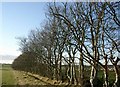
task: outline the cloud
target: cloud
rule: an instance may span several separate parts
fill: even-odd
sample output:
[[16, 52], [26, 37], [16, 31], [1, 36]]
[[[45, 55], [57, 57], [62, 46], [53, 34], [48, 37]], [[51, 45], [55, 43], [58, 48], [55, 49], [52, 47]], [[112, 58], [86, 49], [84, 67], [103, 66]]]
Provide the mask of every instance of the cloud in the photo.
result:
[[16, 50], [17, 49], [6, 48], [0, 47], [0, 55], [13, 55], [17, 56], [21, 54], [21, 52]]
[[0, 63], [7, 63], [11, 64], [14, 60], [16, 57], [17, 59], [17, 56], [9, 55], [0, 55]]

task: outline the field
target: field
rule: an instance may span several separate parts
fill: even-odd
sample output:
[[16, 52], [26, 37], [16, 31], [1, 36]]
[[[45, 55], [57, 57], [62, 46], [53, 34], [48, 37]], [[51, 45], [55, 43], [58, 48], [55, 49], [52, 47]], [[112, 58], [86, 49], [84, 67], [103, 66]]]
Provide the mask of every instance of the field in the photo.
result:
[[13, 69], [12, 71], [11, 65], [7, 64], [3, 64], [5, 65], [2, 65], [2, 85], [15, 85], [16, 84], [15, 79], [13, 73]]
[[2, 85], [2, 87], [10, 85], [28, 85], [26, 86], [31, 85], [47, 85], [47, 83], [41, 80], [37, 79], [36, 78], [31, 76], [26, 73], [28, 72], [14, 70], [10, 67], [12, 66], [8, 64], [4, 64], [3, 66], [2, 64], [2, 69], [0, 69], [0, 74], [1, 72], [0, 78], [3, 78], [1, 79]]
[[[3, 65], [2, 66], [2, 70], [0, 67], [0, 78], [3, 78], [1, 79], [0, 80], [1, 83], [2, 81], [2, 85], [5, 85], [3, 86], [8, 85], [53, 85], [58, 83], [54, 80], [50, 80], [49, 78], [40, 76], [39, 75], [31, 74], [28, 73], [23, 71], [13, 70], [11, 67], [11, 65], [5, 64]], [[112, 71], [109, 72], [109, 77], [110, 83], [114, 83], [113, 82], [115, 79], [115, 73]], [[104, 76], [103, 71], [99, 71], [98, 75], [99, 73], [99, 78], [104, 78]], [[90, 75], [90, 70], [84, 72], [86, 73], [88, 80]], [[62, 83], [65, 84], [67, 83]]]

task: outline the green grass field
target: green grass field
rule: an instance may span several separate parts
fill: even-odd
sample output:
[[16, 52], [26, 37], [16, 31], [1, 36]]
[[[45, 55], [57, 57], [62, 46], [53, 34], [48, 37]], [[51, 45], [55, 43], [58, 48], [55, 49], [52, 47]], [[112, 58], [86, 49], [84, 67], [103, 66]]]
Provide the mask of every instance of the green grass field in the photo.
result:
[[39, 80], [37, 80], [34, 78], [30, 76], [29, 77], [26, 73], [28, 72], [21, 71], [13, 70], [10, 64], [3, 64], [2, 67], [2, 69], [0, 69], [1, 76], [2, 80], [1, 78], [2, 82], [2, 87], [10, 87], [8, 86], [13, 87], [15, 85], [45, 85], [45, 83]]
[[5, 65], [2, 65], [2, 85], [15, 85], [16, 81], [15, 83], [15, 80], [11, 66], [12, 65], [7, 64], [3, 64]]

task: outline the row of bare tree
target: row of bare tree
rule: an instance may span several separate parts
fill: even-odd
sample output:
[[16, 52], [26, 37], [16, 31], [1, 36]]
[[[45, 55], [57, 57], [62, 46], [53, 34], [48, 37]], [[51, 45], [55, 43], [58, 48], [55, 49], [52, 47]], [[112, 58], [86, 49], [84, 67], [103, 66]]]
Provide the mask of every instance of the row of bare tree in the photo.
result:
[[[20, 48], [22, 52], [22, 53], [13, 63], [13, 68], [38, 73], [44, 76], [47, 76], [54, 79], [61, 80], [66, 76], [69, 82], [69, 84], [73, 84], [77, 85], [78, 84], [82, 87], [86, 86], [85, 85], [85, 64], [87, 64], [91, 66], [91, 73], [89, 81], [90, 81], [90, 86], [88, 87], [96, 87], [100, 84], [98, 82], [99, 76], [98, 71], [99, 73], [100, 66], [103, 70], [104, 74], [104, 83], [101, 87], [110, 87], [109, 83], [108, 64], [112, 64], [114, 68], [114, 70], [116, 77], [113, 87], [120, 87], [120, 71], [118, 63], [119, 63], [120, 59], [119, 55], [120, 53], [120, 34], [119, 36], [120, 28], [120, 2], [86, 2], [75, 2], [69, 3], [66, 2], [62, 3], [50, 3], [46, 6], [48, 6], [47, 10], [46, 15], [48, 19], [45, 24], [41, 29], [31, 30], [31, 31], [27, 38], [19, 38], [20, 40]], [[67, 65], [66, 67], [62, 68], [63, 65]], [[79, 65], [79, 68], [75, 67]]]

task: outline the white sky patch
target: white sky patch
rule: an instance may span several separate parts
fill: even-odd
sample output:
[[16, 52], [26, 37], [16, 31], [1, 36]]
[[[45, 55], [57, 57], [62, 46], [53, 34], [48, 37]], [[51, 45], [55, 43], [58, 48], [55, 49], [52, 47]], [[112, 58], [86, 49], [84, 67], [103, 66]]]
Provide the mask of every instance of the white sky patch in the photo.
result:
[[12, 62], [13, 62], [16, 57], [17, 59], [17, 56], [9, 55], [0, 55], [0, 63], [12, 64]]
[[8, 48], [4, 48], [0, 47], [0, 55], [13, 55], [18, 56], [22, 53], [21, 52], [13, 48], [14, 49]]
[[4, 59], [0, 60], [0, 63], [5, 64], [12, 64], [14, 60], [2, 60]]

